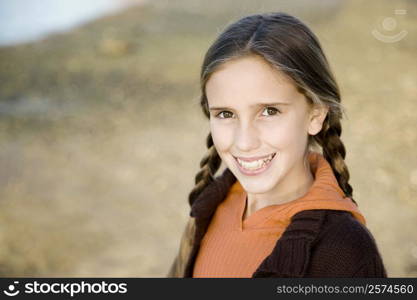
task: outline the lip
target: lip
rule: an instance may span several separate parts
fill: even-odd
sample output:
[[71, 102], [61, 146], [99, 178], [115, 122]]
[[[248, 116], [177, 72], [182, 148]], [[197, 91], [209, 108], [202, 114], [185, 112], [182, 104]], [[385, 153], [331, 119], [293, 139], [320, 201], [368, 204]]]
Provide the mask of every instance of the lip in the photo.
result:
[[[274, 155], [271, 161], [263, 167], [254, 171], [245, 169], [239, 164], [236, 157], [235, 156], [235, 160], [236, 164], [242, 174], [243, 173], [244, 175], [253, 176], [258, 175], [266, 171], [272, 164], [272, 163], [277, 155], [277, 153], [274, 153]], [[258, 158], [259, 159], [261, 159], [269, 156], [270, 155]], [[239, 159], [241, 159], [240, 157]]]

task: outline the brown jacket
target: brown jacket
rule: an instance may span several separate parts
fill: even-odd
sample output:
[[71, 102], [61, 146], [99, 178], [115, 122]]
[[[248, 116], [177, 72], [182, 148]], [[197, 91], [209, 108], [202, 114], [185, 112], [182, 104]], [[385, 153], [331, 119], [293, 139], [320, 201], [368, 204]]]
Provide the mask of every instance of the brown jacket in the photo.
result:
[[[277, 242], [273, 250], [257, 268], [251, 277], [388, 277], [375, 241], [371, 233], [347, 211], [320, 209], [300, 211], [291, 218], [291, 222]], [[222, 175], [216, 178], [210, 185], [206, 187], [191, 207], [191, 216], [182, 235], [179, 252], [173, 263], [167, 277], [191, 277], [201, 241], [210, 223], [212, 217], [217, 207], [225, 198], [230, 187], [236, 179], [229, 169], [225, 169]]]

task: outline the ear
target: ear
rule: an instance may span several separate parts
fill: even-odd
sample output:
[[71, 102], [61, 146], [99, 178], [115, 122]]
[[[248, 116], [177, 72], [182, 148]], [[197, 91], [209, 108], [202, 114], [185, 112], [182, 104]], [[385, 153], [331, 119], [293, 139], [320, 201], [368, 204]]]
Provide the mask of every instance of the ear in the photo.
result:
[[323, 123], [325, 119], [329, 109], [327, 106], [318, 106], [316, 105], [311, 109], [309, 119], [308, 133], [311, 135], [315, 135], [319, 133], [323, 127]]

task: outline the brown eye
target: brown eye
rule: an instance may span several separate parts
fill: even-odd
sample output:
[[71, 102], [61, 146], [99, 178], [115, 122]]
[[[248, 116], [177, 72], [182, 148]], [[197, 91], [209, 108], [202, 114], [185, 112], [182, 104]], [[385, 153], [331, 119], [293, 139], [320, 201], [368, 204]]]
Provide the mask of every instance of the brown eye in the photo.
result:
[[268, 112], [268, 116], [275, 115], [279, 112], [279, 110], [273, 107], [267, 107], [264, 109]]
[[218, 117], [222, 115], [223, 113], [223, 117], [220, 117], [221, 119], [228, 118], [227, 116], [230, 116], [231, 118], [232, 114], [232, 113], [228, 111], [224, 111], [220, 112], [217, 116]]

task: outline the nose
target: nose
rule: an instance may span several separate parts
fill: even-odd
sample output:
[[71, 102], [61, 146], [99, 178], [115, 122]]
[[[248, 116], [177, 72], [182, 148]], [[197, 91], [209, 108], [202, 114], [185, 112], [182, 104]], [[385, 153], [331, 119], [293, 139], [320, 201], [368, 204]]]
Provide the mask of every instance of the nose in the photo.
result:
[[260, 138], [258, 130], [251, 124], [248, 122], [243, 123], [241, 122], [235, 132], [235, 138], [234, 143], [236, 148], [242, 153], [246, 152], [250, 152], [258, 148], [260, 144]]

